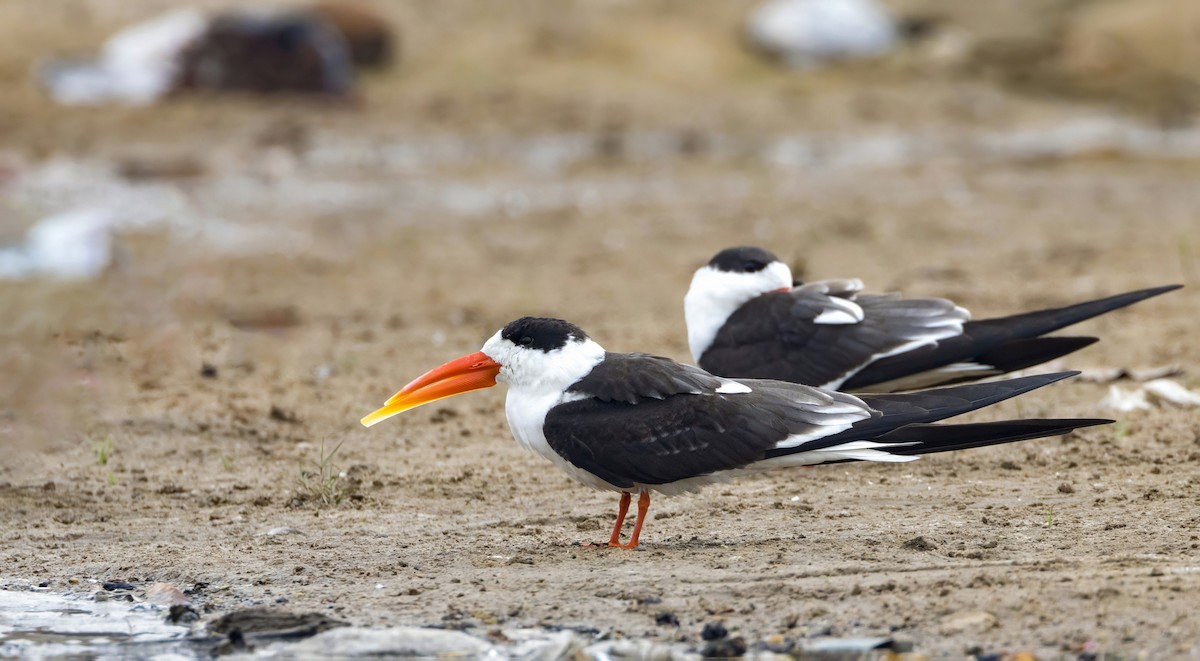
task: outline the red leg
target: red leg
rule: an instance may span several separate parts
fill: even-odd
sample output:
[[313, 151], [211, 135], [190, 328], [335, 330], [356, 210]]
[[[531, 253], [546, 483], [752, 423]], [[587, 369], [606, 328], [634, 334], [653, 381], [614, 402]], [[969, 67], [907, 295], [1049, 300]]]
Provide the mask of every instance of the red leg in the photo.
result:
[[621, 546], [620, 541], [621, 530], [629, 508], [631, 500], [631, 495], [627, 492], [623, 492], [619, 502], [619, 508], [617, 518], [609, 542], [609, 547], [617, 547]]
[[642, 492], [639, 498], [638, 505], [638, 512], [634, 528], [629, 543], [623, 545], [617, 544], [620, 548], [633, 549], [638, 546], [638, 541], [645, 517], [648, 511], [650, 503], [649, 492]]

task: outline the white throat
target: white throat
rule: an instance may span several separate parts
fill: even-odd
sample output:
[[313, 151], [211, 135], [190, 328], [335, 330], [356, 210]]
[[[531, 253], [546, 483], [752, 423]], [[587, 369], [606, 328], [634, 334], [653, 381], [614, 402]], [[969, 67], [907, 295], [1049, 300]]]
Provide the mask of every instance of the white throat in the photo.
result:
[[562, 348], [547, 352], [515, 345], [497, 334], [484, 345], [482, 351], [502, 365], [497, 381], [507, 383], [509, 387], [505, 405], [506, 415], [511, 433], [520, 445], [541, 455], [578, 480], [596, 488], [610, 488], [589, 474], [573, 467], [550, 447], [545, 438], [544, 429], [545, 418], [552, 407], [580, 399], [581, 395], [566, 392], [567, 388], [584, 377], [605, 358], [605, 350], [599, 344], [589, 339], [582, 342], [570, 341]]
[[698, 362], [703, 354], [712, 344], [721, 328], [735, 311], [751, 299], [768, 292], [791, 287], [792, 277], [789, 266], [776, 260], [762, 270], [751, 273], [722, 271], [707, 265], [697, 270], [694, 275], [684, 303], [689, 345], [693, 359]]

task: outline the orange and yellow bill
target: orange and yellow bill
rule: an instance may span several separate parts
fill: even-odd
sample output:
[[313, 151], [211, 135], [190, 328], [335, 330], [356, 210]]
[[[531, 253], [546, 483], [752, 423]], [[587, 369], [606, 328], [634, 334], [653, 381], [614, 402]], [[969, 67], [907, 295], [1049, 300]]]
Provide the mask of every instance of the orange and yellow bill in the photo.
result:
[[456, 395], [494, 386], [501, 366], [481, 351], [454, 360], [431, 370], [411, 382], [389, 399], [384, 406], [364, 417], [360, 421], [364, 426], [369, 427], [395, 415], [418, 406]]

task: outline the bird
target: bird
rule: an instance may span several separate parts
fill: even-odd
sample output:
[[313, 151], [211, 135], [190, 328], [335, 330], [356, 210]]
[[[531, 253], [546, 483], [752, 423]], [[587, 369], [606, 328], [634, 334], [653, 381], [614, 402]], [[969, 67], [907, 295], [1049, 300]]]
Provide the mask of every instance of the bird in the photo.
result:
[[[967, 413], [1077, 374], [1064, 372], [909, 393], [855, 395], [776, 380], [723, 378], [696, 367], [651, 354], [608, 352], [578, 326], [557, 318], [522, 317], [505, 325], [484, 343], [480, 351], [452, 360], [417, 377], [360, 422], [368, 427], [414, 407], [502, 383], [508, 384], [505, 411], [511, 434], [520, 445], [544, 457], [574, 480], [591, 487], [620, 493], [617, 516], [608, 546], [636, 549], [653, 492], [669, 495], [695, 491], [704, 485], [763, 470], [851, 461], [906, 462], [927, 454], [1064, 434], [1079, 428], [1112, 422], [1104, 419], [1028, 419], [966, 424], [934, 424], [943, 419]], [[628, 542], [621, 543], [622, 527], [634, 495], [638, 496], [637, 518]]]
[[1043, 363], [1095, 343], [1098, 338], [1051, 336], [1045, 334], [1093, 317], [1182, 287], [1175, 284], [1139, 290], [1068, 306], [975, 321], [967, 309], [943, 298], [904, 298], [897, 294], [867, 294], [860, 279], [841, 279], [796, 283], [788, 266], [767, 250], [745, 246], [723, 249], [695, 272], [684, 300], [689, 349], [700, 368], [723, 377], [777, 379], [837, 390], [887, 392], [933, 387], [996, 376]]

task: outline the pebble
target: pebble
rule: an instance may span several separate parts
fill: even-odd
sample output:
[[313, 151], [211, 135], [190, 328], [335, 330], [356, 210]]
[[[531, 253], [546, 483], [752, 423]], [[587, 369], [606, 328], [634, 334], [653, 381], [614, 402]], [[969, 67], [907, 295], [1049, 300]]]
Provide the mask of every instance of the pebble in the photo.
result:
[[671, 612], [662, 612], [657, 614], [655, 618], [656, 625], [663, 626], [671, 626], [676, 627], [680, 626], [680, 622], [675, 614]]
[[723, 638], [719, 640], [712, 640], [707, 643], [701, 651], [701, 656], [705, 658], [722, 658], [739, 657], [744, 655], [747, 649], [744, 639], [740, 637], [733, 638]]
[[774, 634], [766, 638], [763, 642], [763, 648], [770, 652], [782, 654], [787, 654], [792, 652], [796, 645], [795, 641], [791, 639], [778, 634]]
[[167, 623], [182, 625], [190, 624], [200, 619], [200, 616], [192, 606], [187, 604], [175, 604], [170, 607], [166, 619]]
[[907, 550], [924, 551], [929, 551], [937, 548], [936, 544], [922, 536], [917, 536], [903, 543], [902, 548]]
[[724, 625], [718, 622], [719, 623], [708, 623], [704, 626], [701, 634], [701, 638], [706, 641], [712, 641], [724, 638], [728, 636], [728, 631]]
[[301, 642], [289, 646], [287, 650], [291, 658], [362, 657], [423, 657], [427, 658], [453, 656], [468, 658], [477, 658], [485, 655], [491, 647], [487, 642], [461, 632], [410, 627], [398, 627], [382, 630], [351, 627], [343, 627], [324, 632]]
[[152, 603], [164, 606], [168, 606], [176, 604], [182, 604], [187, 602], [187, 596], [177, 587], [168, 583], [159, 582], [152, 585], [147, 591], [147, 600]]
[[102, 584], [102, 588], [107, 591], [128, 590], [134, 590], [135, 586], [132, 584], [124, 581], [107, 581]]
[[944, 634], [951, 634], [969, 631], [979, 632], [986, 631], [996, 626], [998, 620], [995, 615], [984, 611], [966, 611], [946, 616], [941, 623], [941, 629]]

